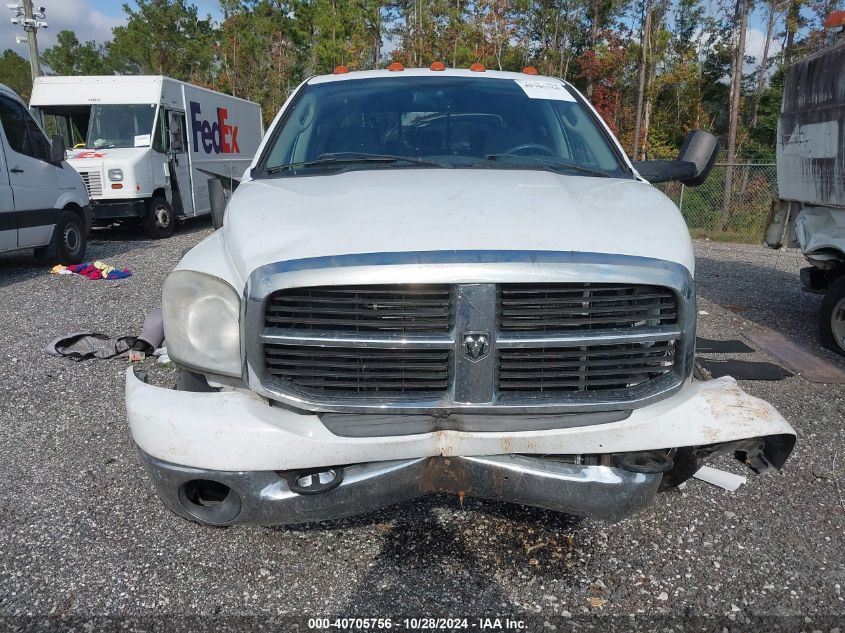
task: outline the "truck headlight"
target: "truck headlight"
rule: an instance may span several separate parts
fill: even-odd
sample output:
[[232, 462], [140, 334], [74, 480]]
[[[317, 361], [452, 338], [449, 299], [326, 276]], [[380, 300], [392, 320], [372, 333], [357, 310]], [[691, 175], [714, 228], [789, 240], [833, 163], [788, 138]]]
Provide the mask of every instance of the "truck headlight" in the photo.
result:
[[240, 312], [240, 299], [235, 290], [222, 279], [203, 273], [178, 269], [169, 275], [164, 283], [162, 304], [163, 318], [168, 355], [177, 363], [187, 367], [222, 375], [240, 377], [242, 373], [239, 318]]
[[107, 173], [108, 179], [111, 181], [121, 181], [124, 179], [124, 175], [122, 169], [109, 169]]

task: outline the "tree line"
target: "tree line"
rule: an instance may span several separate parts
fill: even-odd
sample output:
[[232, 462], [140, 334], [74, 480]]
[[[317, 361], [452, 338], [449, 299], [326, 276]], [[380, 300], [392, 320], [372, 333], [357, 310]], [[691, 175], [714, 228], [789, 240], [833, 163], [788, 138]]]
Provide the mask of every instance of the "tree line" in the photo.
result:
[[[721, 137], [730, 159], [739, 155], [765, 161], [773, 158], [784, 71], [790, 60], [824, 46], [823, 19], [843, 0], [220, 0], [221, 20], [202, 15], [189, 0], [138, 0], [135, 5], [123, 5], [127, 23], [115, 28], [106, 43], [80, 42], [73, 30], [60, 31], [56, 45], [44, 51], [42, 61], [49, 72], [61, 75], [100, 74], [162, 74], [259, 102], [269, 121], [299, 82], [311, 75], [330, 72], [339, 64], [354, 69], [380, 68], [395, 60], [409, 66], [426, 66], [436, 60], [462, 69], [477, 61], [492, 69], [516, 70], [532, 64], [543, 74], [562, 77], [582, 89], [634, 157], [660, 158], [674, 155], [686, 132], [697, 127], [711, 131]], [[31, 88], [26, 61], [9, 49], [0, 58], [0, 80], [27, 97]], [[766, 18], [765, 44], [760, 59], [747, 56], [748, 15], [757, 8]]]

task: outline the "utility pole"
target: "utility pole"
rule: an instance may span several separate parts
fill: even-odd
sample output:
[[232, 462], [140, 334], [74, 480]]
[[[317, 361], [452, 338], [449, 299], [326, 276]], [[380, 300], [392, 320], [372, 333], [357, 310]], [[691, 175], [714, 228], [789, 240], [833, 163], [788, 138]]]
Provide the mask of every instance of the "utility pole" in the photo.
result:
[[46, 15], [46, 8], [41, 6], [35, 11], [33, 5], [33, 0], [19, 0], [16, 2], [7, 4], [7, 8], [15, 12], [15, 17], [11, 18], [12, 24], [18, 25], [22, 25], [24, 30], [27, 34], [25, 39], [28, 43], [32, 78], [34, 79], [42, 74], [40, 66], [37, 42], [37, 32], [39, 28], [47, 28], [49, 24], [45, 21]]

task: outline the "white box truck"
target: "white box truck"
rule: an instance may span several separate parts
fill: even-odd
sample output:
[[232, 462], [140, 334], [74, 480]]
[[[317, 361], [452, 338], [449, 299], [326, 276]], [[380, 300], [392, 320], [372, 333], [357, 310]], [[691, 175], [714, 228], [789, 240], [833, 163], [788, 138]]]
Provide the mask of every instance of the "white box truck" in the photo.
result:
[[30, 107], [49, 132], [62, 134], [71, 150], [67, 160], [84, 180], [93, 203], [95, 224], [140, 220], [146, 234], [153, 239], [172, 235], [175, 221], [210, 213], [208, 179], [219, 177], [227, 188], [233, 189], [250, 163], [262, 137], [261, 109], [258, 104], [161, 76], [60, 76], [37, 78], [34, 83]]

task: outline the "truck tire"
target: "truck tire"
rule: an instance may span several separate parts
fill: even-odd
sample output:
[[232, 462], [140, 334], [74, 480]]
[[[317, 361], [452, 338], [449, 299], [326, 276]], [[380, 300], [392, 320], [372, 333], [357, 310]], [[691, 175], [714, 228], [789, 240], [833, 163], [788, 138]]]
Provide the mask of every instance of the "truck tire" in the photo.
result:
[[824, 296], [819, 317], [820, 338], [824, 346], [838, 354], [845, 355], [845, 276], [842, 276], [830, 285]]
[[53, 258], [59, 263], [65, 265], [80, 264], [85, 256], [87, 242], [85, 226], [81, 217], [72, 211], [66, 210], [61, 214], [53, 232], [50, 245], [34, 249], [35, 258], [42, 260]]
[[142, 220], [142, 225], [145, 235], [152, 239], [162, 239], [167, 238], [173, 235], [175, 224], [175, 220], [172, 208], [165, 198], [161, 196], [156, 196], [149, 200], [145, 214]]

